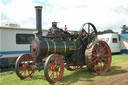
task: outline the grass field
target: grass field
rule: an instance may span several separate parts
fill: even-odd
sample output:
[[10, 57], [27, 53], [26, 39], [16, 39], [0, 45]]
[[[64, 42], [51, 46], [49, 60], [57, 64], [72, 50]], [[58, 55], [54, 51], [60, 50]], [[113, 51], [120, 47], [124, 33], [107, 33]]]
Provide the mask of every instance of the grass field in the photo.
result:
[[[69, 71], [65, 69], [64, 74], [62, 80], [58, 82], [53, 84], [54, 85], [86, 85], [84, 84], [89, 85], [87, 84], [92, 85], [91, 83], [96, 81], [101, 80], [104, 78], [108, 77], [111, 78], [113, 76], [119, 75], [124, 73], [128, 73], [128, 55], [113, 55], [112, 58], [112, 64], [109, 72], [99, 75], [93, 74], [95, 73], [90, 73], [86, 67], [83, 69], [75, 71]], [[29, 78], [24, 80], [20, 80], [15, 73], [15, 72], [11, 74], [4, 75], [0, 75], [0, 85], [49, 85], [50, 83], [45, 79], [43, 71], [38, 72], [37, 70], [32, 78]]]

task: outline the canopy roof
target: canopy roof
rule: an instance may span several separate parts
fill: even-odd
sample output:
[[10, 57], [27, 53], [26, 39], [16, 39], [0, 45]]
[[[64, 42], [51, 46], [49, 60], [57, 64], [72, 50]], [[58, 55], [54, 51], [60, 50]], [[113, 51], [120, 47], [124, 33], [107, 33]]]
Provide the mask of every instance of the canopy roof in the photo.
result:
[[128, 39], [128, 34], [120, 34], [121, 37]]

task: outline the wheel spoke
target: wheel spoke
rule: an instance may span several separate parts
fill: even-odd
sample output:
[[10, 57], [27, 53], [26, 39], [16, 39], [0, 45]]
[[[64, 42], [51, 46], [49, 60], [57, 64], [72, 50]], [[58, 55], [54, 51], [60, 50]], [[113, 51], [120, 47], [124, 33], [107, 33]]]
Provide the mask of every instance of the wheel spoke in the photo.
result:
[[107, 69], [108, 65], [108, 64], [104, 63], [104, 65]]
[[105, 45], [101, 50], [100, 48], [100, 53], [102, 53], [102, 52], [106, 47]]
[[105, 54], [105, 51], [104, 50], [103, 52], [99, 54], [102, 56]]
[[99, 61], [98, 66], [101, 73], [102, 71], [101, 66]]
[[58, 72], [56, 70], [56, 78], [58, 78]]
[[90, 34], [90, 24], [88, 24], [88, 34]]
[[58, 62], [56, 57], [55, 63], [56, 67], [57, 65], [59, 61]]
[[52, 73], [49, 77], [51, 78], [53, 75], [53, 71]]
[[95, 57], [91, 57], [92, 60], [95, 60], [97, 58]]
[[53, 71], [53, 80], [55, 80], [54, 73]]
[[94, 67], [95, 72], [99, 73], [102, 72], [101, 66], [99, 61], [98, 63], [97, 61], [97, 63]]
[[100, 53], [100, 44], [98, 42], [97, 47], [98, 53]]
[[91, 62], [94, 63], [98, 60], [96, 59]]
[[95, 52], [98, 53], [98, 49], [97, 51], [96, 47], [94, 47]]
[[24, 67], [24, 77], [26, 77], [26, 69]]
[[89, 35], [92, 37], [94, 32], [93, 32]]
[[104, 61], [103, 63], [101, 59], [100, 62], [102, 70], [103, 70], [104, 65]]
[[92, 56], [97, 57], [97, 54], [92, 54]]

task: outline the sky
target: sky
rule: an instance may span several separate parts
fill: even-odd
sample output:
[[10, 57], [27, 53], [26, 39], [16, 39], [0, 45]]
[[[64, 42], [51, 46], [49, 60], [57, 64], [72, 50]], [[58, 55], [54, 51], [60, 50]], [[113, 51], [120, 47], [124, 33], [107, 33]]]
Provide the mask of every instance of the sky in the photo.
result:
[[21, 27], [26, 28], [35, 28], [36, 24], [35, 17], [36, 17], [35, 12], [35, 6], [43, 6], [42, 13], [42, 28], [44, 29], [48, 29], [51, 27], [51, 23], [54, 21], [59, 22], [57, 27], [64, 28], [65, 24], [66, 25], [68, 30], [77, 30], [79, 31], [81, 27], [84, 23], [89, 22], [93, 23], [96, 27], [98, 31], [102, 31], [104, 30], [111, 29], [116, 32], [118, 32], [120, 33], [122, 25], [128, 25], [128, 0], [0, 0], [0, 25], [7, 24], [19, 24]]

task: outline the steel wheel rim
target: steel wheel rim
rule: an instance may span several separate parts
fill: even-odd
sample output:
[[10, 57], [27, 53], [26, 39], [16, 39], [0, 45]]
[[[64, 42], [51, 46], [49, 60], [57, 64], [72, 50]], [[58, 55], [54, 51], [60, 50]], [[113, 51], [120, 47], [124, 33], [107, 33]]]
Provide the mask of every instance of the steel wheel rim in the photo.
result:
[[47, 63], [47, 70], [46, 68], [47, 74], [44, 74], [48, 76], [49, 77], [45, 77], [49, 79], [47, 80], [50, 82], [56, 82], [60, 80], [62, 78], [64, 70], [64, 66], [63, 59], [58, 55], [52, 55], [49, 59]]
[[28, 54], [26, 54], [22, 56], [21, 57], [19, 60], [17, 68], [17, 72], [19, 76], [23, 79], [27, 78], [32, 76], [35, 71], [35, 69], [33, 68], [28, 67], [30, 66], [34, 66], [35, 64], [32, 56]]
[[93, 63], [93, 68], [94, 72], [95, 72], [99, 74], [106, 72], [109, 70], [111, 63], [111, 53], [110, 49], [107, 44], [102, 41], [98, 41], [93, 48], [91, 60], [92, 65]]

